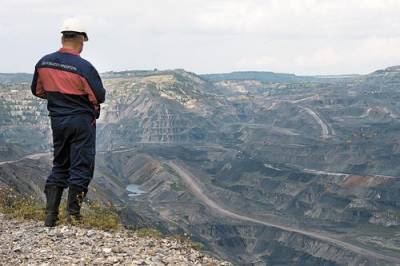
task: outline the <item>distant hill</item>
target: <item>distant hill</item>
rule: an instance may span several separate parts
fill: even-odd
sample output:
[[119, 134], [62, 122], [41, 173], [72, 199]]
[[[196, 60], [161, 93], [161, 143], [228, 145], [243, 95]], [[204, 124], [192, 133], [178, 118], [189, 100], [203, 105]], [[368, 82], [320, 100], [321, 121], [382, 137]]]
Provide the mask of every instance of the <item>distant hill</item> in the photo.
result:
[[388, 67], [384, 69], [377, 70], [368, 75], [366, 76], [370, 78], [373, 77], [384, 77], [382, 78], [394, 77], [398, 78], [400, 75], [400, 65], [398, 66], [394, 66]]
[[282, 83], [305, 82], [317, 82], [334, 80], [336, 81], [339, 79], [347, 79], [356, 77], [359, 75], [330, 75], [308, 76], [298, 76], [294, 74], [286, 73], [279, 73], [260, 71], [239, 71], [237, 72], [226, 73], [214, 74], [204, 74], [199, 76], [205, 79], [212, 82], [216, 82], [224, 80], [255, 80], [263, 82]]
[[[227, 73], [203, 74], [198, 76], [210, 82], [216, 82], [226, 80], [255, 80], [263, 82], [280, 83], [314, 82], [335, 81], [342, 79], [349, 79], [360, 76], [358, 75], [327, 75], [305, 76], [300, 76], [289, 73], [277, 73], [265, 71], [239, 71], [235, 72]], [[153, 70], [136, 70], [116, 71], [118, 72], [110, 71], [101, 73], [102, 78], [108, 78], [129, 77], [136, 76], [136, 77], [153, 75], [158, 74], [168, 74], [176, 72], [187, 72], [182, 69], [168, 70], [161, 70], [155, 69]], [[0, 83], [5, 84], [27, 82], [31, 82], [33, 75], [29, 73], [0, 73]]]
[[209, 74], [199, 75], [210, 81], [235, 80], [258, 80], [264, 82], [290, 82], [302, 80], [302, 77], [297, 76], [294, 74], [278, 73], [270, 72], [248, 71], [241, 71], [237, 72], [226, 73], [214, 74]]
[[12, 83], [31, 82], [33, 76], [32, 74], [24, 73], [0, 73], [0, 83], [5, 84]]

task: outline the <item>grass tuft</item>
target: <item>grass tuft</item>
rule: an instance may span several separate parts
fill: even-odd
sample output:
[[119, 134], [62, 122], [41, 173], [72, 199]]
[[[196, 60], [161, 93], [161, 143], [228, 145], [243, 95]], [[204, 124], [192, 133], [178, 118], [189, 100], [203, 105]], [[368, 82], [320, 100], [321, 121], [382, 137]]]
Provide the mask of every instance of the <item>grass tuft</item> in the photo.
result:
[[41, 202], [32, 196], [23, 195], [17, 192], [11, 188], [6, 188], [0, 187], [0, 212], [11, 218], [19, 219], [44, 220], [44, 206], [38, 202]]
[[135, 231], [139, 237], [149, 237], [156, 238], [158, 239], [163, 237], [163, 234], [159, 231], [155, 229], [151, 228], [141, 228]]
[[[123, 228], [116, 207], [111, 204], [107, 206], [96, 201], [85, 200], [81, 209], [82, 221], [72, 221], [72, 223], [68, 223], [67, 218], [67, 204], [65, 198], [60, 205], [59, 220], [58, 225], [66, 225], [70, 224], [85, 228], [108, 230], [115, 231]], [[6, 217], [23, 220], [25, 219], [43, 222], [45, 215], [45, 205], [41, 200], [32, 196], [23, 195], [11, 188], [0, 187], [0, 213], [6, 214]], [[187, 235], [182, 235], [166, 236], [159, 231], [153, 228], [142, 228], [134, 231], [140, 237], [149, 237], [159, 239], [166, 237], [177, 241], [185, 245], [186, 247], [200, 250], [204, 248], [203, 244], [197, 242], [193, 242]]]
[[205, 247], [202, 243], [194, 241], [186, 234], [182, 235], [174, 235], [170, 237], [172, 239], [177, 241], [186, 247], [190, 249], [191, 248], [200, 251], [205, 249]]
[[100, 229], [105, 230], [117, 230], [123, 228], [119, 218], [118, 213], [116, 208], [111, 203], [108, 207], [103, 205], [96, 201], [93, 201], [83, 205], [81, 213], [83, 218], [83, 225], [87, 227]]
[[[6, 188], [0, 187], [0, 212], [6, 215], [7, 217], [15, 219], [26, 219], [30, 220], [43, 221], [45, 216], [45, 205], [38, 199], [32, 196], [22, 194], [10, 188]], [[73, 222], [72, 224], [82, 227], [106, 230], [117, 230], [122, 227], [116, 208], [112, 205], [106, 206], [94, 201], [84, 203], [81, 210], [82, 218], [82, 222]], [[59, 224], [67, 224], [67, 207], [66, 200], [63, 200], [60, 205]]]

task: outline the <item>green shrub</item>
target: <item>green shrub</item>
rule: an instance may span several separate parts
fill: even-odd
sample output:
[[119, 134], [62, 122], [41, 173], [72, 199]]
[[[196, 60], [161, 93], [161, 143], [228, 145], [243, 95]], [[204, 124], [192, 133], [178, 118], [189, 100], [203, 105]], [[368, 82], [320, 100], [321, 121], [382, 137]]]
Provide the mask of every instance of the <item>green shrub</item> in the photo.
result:
[[[32, 196], [23, 195], [10, 188], [0, 188], [0, 212], [11, 218], [18, 219], [28, 219], [32, 220], [43, 221], [45, 216], [45, 205], [38, 199]], [[73, 222], [74, 225], [105, 230], [113, 230], [120, 229], [121, 225], [116, 209], [113, 205], [107, 206], [102, 205], [95, 201], [84, 203], [81, 210], [82, 216], [82, 222]], [[59, 224], [67, 224], [66, 200], [63, 200], [60, 205]]]
[[11, 188], [0, 188], [0, 212], [4, 214], [9, 217], [17, 219], [23, 219], [44, 220], [44, 205], [40, 203], [40, 201], [32, 196], [23, 195], [17, 192]]
[[170, 237], [170, 238], [177, 241], [185, 246], [185, 247], [190, 248], [197, 250], [204, 250], [205, 246], [202, 243], [191, 240], [189, 236], [185, 235], [174, 235]]
[[171, 184], [170, 183], [170, 188], [175, 191], [183, 191], [184, 189], [184, 187], [179, 183], [175, 181]]
[[122, 228], [122, 227], [116, 208], [111, 204], [108, 206], [103, 205], [96, 201], [94, 201], [83, 205], [82, 209], [82, 213], [83, 221], [82, 225], [86, 227], [95, 228], [105, 230], [117, 230]]
[[155, 229], [151, 228], [141, 228], [135, 231], [139, 237], [147, 237], [160, 238], [164, 235], [161, 232]]
[[[65, 199], [63, 199], [60, 205], [59, 220], [58, 224], [63, 225], [72, 224], [80, 227], [107, 230], [119, 230], [123, 228], [116, 207], [111, 204], [106, 205], [102, 204], [97, 201], [93, 201], [85, 200], [81, 209], [82, 221], [72, 221], [70, 224], [67, 220], [67, 204]], [[45, 216], [45, 205], [39, 198], [29, 195], [24, 195], [11, 188], [0, 187], [0, 212], [13, 219], [26, 219], [39, 221], [43, 221]], [[159, 231], [152, 228], [142, 228], [135, 231], [136, 234], [140, 237], [146, 237], [159, 238], [166, 237]], [[191, 241], [188, 237], [177, 235], [170, 238], [177, 240], [189, 247], [196, 249], [203, 249], [203, 244]]]

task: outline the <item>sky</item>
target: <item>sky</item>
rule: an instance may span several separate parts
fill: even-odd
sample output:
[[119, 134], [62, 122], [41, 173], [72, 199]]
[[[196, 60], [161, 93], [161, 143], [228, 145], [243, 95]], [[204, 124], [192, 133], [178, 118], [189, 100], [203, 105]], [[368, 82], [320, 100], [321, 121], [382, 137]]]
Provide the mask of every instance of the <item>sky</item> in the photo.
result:
[[90, 61], [100, 72], [145, 69], [173, 69], [180, 68], [200, 74], [250, 70], [295, 73], [300, 75], [335, 74], [364, 74], [395, 65], [400, 65], [400, 0], [141, 0], [116, 0], [112, 1], [94, 0], [0, 0], [0, 72], [32, 72], [35, 64], [42, 56], [60, 48], [60, 30], [63, 20], [70, 17], [77, 17], [85, 24], [90, 40], [85, 45], [82, 57]]

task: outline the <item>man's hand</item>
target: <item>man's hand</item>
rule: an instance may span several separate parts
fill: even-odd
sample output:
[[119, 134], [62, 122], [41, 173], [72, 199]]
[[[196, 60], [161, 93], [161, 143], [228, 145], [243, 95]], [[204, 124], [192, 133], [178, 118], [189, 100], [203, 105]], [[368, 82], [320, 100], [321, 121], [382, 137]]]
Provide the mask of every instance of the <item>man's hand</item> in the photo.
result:
[[94, 104], [96, 119], [98, 119], [99, 118], [101, 109], [100, 104], [96, 104], [95, 106]]

